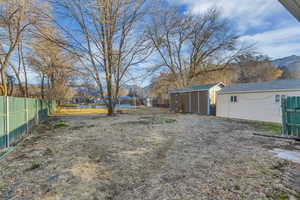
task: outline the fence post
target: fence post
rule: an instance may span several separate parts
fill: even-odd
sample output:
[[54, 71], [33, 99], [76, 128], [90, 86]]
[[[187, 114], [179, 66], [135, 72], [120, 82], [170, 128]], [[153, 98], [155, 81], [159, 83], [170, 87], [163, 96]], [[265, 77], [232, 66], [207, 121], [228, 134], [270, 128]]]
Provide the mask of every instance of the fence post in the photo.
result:
[[284, 118], [285, 112], [285, 100], [283, 99], [281, 103], [281, 107], [282, 117], [282, 135], [286, 134], [285, 133], [285, 116]]
[[9, 121], [9, 96], [6, 96], [6, 134], [7, 138], [5, 139], [7, 139], [6, 143], [6, 147], [9, 148], [10, 146], [10, 141], [9, 134], [10, 136]]
[[28, 134], [29, 127], [28, 118], [28, 105], [27, 98], [25, 98], [25, 112], [26, 126], [26, 134]]
[[38, 104], [39, 102], [37, 98], [35, 102], [36, 102], [36, 124], [39, 124], [39, 108]]
[[287, 104], [287, 99], [282, 99], [281, 107], [282, 117], [282, 135], [286, 135], [287, 133], [287, 123], [286, 119], [287, 121], [286, 117], [287, 119], [286, 115], [287, 111], [286, 112]]

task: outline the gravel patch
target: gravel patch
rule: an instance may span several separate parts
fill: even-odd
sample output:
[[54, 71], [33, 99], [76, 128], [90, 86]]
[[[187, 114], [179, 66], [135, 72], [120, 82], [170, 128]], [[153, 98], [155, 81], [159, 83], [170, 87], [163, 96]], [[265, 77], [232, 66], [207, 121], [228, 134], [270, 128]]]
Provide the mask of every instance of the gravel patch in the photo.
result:
[[237, 121], [206, 116], [177, 114], [169, 113], [161, 109], [136, 109], [124, 111], [115, 117], [99, 116], [80, 116], [58, 117], [36, 128], [34, 133], [21, 144], [8, 156], [0, 162], [0, 199], [24, 199], [69, 200], [73, 199], [88, 200], [138, 200], [209, 200], [298, 199], [300, 184], [299, 178], [300, 168], [298, 164], [274, 157], [271, 151], [272, 147], [282, 148], [300, 145], [289, 141], [253, 136], [254, 132], [261, 131], [250, 125]]

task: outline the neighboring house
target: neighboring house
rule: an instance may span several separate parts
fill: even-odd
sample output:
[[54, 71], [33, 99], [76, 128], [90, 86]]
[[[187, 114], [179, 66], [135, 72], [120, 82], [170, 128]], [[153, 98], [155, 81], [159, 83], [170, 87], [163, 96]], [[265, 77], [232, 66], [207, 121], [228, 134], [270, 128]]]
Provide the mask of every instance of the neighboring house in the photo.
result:
[[282, 123], [281, 100], [289, 96], [300, 96], [300, 79], [299, 79], [278, 80], [266, 82], [249, 83], [233, 84], [225, 87], [218, 93], [217, 104], [217, 116], [221, 117], [243, 119], [269, 122]]
[[298, 20], [299, 22], [300, 20], [300, 0], [279, 0], [283, 6], [287, 8], [291, 14], [295, 16]]
[[216, 92], [222, 89], [225, 86], [221, 83], [216, 83], [212, 84], [204, 85], [191, 86], [181, 89], [171, 90], [169, 91], [170, 97], [170, 107], [171, 111], [177, 112], [192, 113], [197, 113], [207, 115], [214, 115], [215, 113], [216, 96]]

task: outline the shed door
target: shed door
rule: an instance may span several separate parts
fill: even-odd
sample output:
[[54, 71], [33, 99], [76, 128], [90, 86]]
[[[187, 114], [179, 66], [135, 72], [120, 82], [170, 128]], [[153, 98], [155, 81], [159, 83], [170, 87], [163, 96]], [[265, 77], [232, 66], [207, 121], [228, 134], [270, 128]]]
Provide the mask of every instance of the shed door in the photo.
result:
[[199, 91], [198, 93], [197, 91], [198, 101], [198, 107], [199, 105], [198, 110], [199, 108], [198, 113], [205, 115], [209, 114], [208, 113], [208, 91]]
[[170, 107], [171, 111], [176, 111], [176, 94], [170, 94]]
[[181, 110], [181, 99], [180, 94], [176, 93], [177, 94], [171, 94], [170, 105], [171, 110], [176, 112], [180, 112]]
[[194, 113], [198, 113], [198, 92], [192, 92], [191, 95], [191, 112]]
[[182, 93], [181, 96], [181, 108], [182, 112], [187, 113], [189, 112], [189, 97], [188, 93]]

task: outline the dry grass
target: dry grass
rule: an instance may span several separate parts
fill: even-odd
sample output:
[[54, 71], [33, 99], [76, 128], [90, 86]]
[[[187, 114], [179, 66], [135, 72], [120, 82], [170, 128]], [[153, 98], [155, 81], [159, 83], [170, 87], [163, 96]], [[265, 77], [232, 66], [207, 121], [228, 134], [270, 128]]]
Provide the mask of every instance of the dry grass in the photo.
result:
[[97, 172], [96, 174], [97, 169], [97, 165], [93, 163], [79, 163], [74, 166], [70, 167], [72, 168], [67, 171], [69, 171], [75, 176], [81, 177], [80, 178], [84, 181], [90, 181], [96, 178], [97, 176]]
[[[271, 200], [295, 198], [300, 198], [295, 190], [300, 187], [295, 177], [288, 174], [299, 174], [300, 166], [280, 159], [274, 158], [269, 150], [275, 146], [279, 148], [284, 148], [289, 145], [295, 145], [284, 141], [252, 136], [256, 129], [255, 125], [204, 116], [170, 114], [166, 110], [136, 109], [114, 117], [97, 117], [88, 115], [60, 117], [54, 121], [50, 121], [45, 130], [38, 128], [39, 132], [30, 137], [11, 154], [0, 163], [0, 199], [62, 199], [145, 200], [199, 200], [203, 199], [230, 200], [249, 200], [258, 199]], [[68, 124], [68, 128], [54, 128], [57, 123], [62, 121]], [[32, 170], [27, 170], [35, 160], [39, 160], [39, 167]]]
[[86, 108], [82, 109], [78, 108], [58, 108], [53, 115], [58, 116], [75, 115], [90, 115], [103, 114], [107, 114], [107, 109], [101, 108]]

